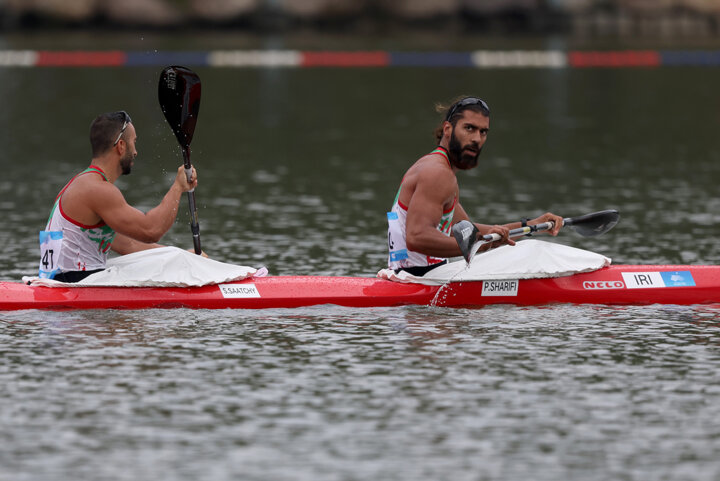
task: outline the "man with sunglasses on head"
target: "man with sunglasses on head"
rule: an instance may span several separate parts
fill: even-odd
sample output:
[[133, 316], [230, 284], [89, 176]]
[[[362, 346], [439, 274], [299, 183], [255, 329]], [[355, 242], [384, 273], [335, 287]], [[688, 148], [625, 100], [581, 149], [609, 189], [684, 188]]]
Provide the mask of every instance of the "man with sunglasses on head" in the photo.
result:
[[[417, 276], [422, 276], [434, 268], [446, 263], [448, 258], [462, 255], [459, 246], [450, 234], [452, 225], [462, 220], [470, 220], [459, 201], [459, 189], [456, 175], [458, 171], [471, 169], [477, 166], [478, 158], [487, 139], [490, 119], [490, 109], [484, 101], [475, 97], [462, 97], [447, 108], [443, 121], [435, 132], [437, 148], [414, 163], [404, 175], [391, 210], [387, 215], [388, 223], [389, 268], [399, 271], [403, 270]], [[476, 224], [480, 236], [493, 233], [501, 236], [500, 240], [489, 244], [486, 248], [515, 243], [509, 236], [509, 229], [551, 221], [555, 224], [549, 232], [554, 237], [562, 226], [562, 218], [549, 212], [536, 218], [503, 225], [492, 225]]]
[[129, 205], [114, 182], [122, 175], [130, 174], [137, 152], [136, 147], [137, 135], [130, 116], [123, 111], [100, 114], [92, 123], [90, 129], [90, 140], [92, 151], [92, 160], [89, 167], [72, 178], [58, 194], [46, 227], [40, 234], [41, 254], [40, 277], [51, 278], [65, 282], [76, 282], [93, 273], [105, 268], [107, 254], [110, 249], [122, 255], [157, 247], [156, 243], [168, 231], [175, 221], [182, 194], [195, 188], [197, 184], [197, 174], [194, 168], [189, 182], [184, 167], [180, 166], [174, 182], [160, 204], [145, 213]]

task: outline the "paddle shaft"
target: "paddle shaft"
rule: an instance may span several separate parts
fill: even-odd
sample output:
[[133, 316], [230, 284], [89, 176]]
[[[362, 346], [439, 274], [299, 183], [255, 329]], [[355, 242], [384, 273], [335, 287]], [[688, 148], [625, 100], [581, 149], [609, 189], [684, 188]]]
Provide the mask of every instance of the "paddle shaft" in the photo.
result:
[[[600, 235], [610, 230], [618, 223], [620, 216], [617, 210], [612, 209], [590, 213], [575, 217], [569, 217], [562, 220], [564, 226], [570, 226], [579, 234], [586, 237], [592, 237]], [[478, 227], [466, 219], [454, 224], [451, 230], [465, 259], [469, 263], [481, 246], [491, 242], [501, 240], [502, 237], [496, 234], [488, 234], [478, 238]], [[544, 223], [517, 228], [509, 231], [509, 236], [513, 237], [551, 229], [553, 228], [555, 222], [549, 221]]]
[[[578, 231], [585, 236], [592, 236], [600, 234], [612, 228], [617, 222], [619, 218], [617, 211], [611, 210], [607, 210], [574, 217], [563, 218], [563, 226], [571, 226], [575, 229], [582, 229]], [[544, 223], [522, 227], [510, 230], [509, 235], [510, 237], [530, 234], [535, 232], [539, 232], [552, 229], [555, 223], [550, 221]], [[490, 242], [499, 240], [502, 238], [497, 234], [490, 234], [483, 236], [483, 241]], [[580, 228], [585, 227], [585, 229]]]
[[[509, 233], [509, 237], [514, 237], [552, 229], [554, 222], [547, 222], [539, 224], [526, 226], [510, 230]], [[472, 247], [470, 254], [468, 258], [472, 259], [479, 249], [484, 245], [491, 242], [500, 240], [502, 237], [499, 235], [495, 233], [484, 235], [481, 242], [476, 242]], [[570, 219], [564, 219], [564, 224]]]
[[[517, 236], [530, 234], [535, 232], [539, 232], [549, 230], [554, 226], [554, 222], [548, 222], [535, 225], [530, 225], [510, 230], [509, 233], [509, 237], [513, 237]], [[485, 243], [490, 242], [496, 241], [501, 239], [500, 235], [494, 233], [492, 234], [487, 234], [482, 237], [483, 242], [480, 243], [481, 245]], [[570, 219], [564, 219], [563, 226]]]
[[[195, 199], [195, 195], [194, 188], [187, 192], [190, 215], [190, 222], [195, 254], [201, 255], [202, 251], [200, 241], [199, 224]], [[184, 163], [184, 167], [188, 182], [190, 182], [192, 177], [192, 166], [190, 162], [190, 146], [182, 148]]]

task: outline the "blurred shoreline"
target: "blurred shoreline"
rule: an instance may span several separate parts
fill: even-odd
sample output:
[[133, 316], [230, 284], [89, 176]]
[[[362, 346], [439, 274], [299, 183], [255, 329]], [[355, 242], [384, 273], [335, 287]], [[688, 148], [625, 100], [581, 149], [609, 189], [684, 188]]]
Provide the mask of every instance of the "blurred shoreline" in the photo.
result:
[[6, 32], [35, 30], [92, 28], [120, 30], [138, 28], [165, 30], [190, 27], [235, 30], [252, 32], [290, 32], [304, 29], [355, 34], [381, 34], [401, 28], [445, 34], [471, 33], [476, 34], [541, 34], [558, 33], [594, 37], [659, 37], [663, 38], [720, 37], [720, 0], [444, 0], [400, 0], [389, 2], [377, 0], [125, 0], [121, 2], [110, 0], [0, 0], [0, 27]]

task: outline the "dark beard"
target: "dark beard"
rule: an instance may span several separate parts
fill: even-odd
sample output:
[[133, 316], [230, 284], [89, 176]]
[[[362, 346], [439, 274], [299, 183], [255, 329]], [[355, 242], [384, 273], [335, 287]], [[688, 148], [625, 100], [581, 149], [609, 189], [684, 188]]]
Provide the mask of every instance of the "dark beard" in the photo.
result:
[[452, 165], [461, 170], [468, 170], [477, 166], [479, 156], [483, 148], [479, 148], [477, 154], [468, 152], [464, 152], [463, 147], [455, 135], [455, 129], [453, 128], [448, 148], [449, 158]]
[[120, 164], [122, 171], [122, 175], [128, 175], [131, 173], [133, 157], [128, 150], [125, 155], [120, 159]]

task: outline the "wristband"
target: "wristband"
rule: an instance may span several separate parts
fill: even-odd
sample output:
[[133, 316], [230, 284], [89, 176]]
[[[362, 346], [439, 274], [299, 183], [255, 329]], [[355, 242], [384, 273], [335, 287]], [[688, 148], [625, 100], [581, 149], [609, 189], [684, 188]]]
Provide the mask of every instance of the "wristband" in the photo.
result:
[[[527, 222], [531, 219], [529, 218], [522, 218], [521, 222], [521, 226], [523, 227], [527, 227], [528, 226]], [[528, 237], [532, 236], [532, 235], [531, 231], [530, 233], [524, 234]]]

